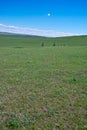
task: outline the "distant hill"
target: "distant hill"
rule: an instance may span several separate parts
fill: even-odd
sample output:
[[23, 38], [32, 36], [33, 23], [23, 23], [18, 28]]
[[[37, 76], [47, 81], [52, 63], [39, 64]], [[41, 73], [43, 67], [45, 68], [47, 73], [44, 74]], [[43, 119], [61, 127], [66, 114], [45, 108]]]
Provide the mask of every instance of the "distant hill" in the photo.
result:
[[40, 36], [34, 35], [22, 34], [13, 33], [5, 32], [0, 32], [0, 35], [12, 35], [21, 36], [34, 37], [41, 37], [45, 38], [45, 36]]
[[38, 36], [28, 35], [22, 35], [10, 33], [4, 33], [6, 32], [1, 33], [0, 31], [0, 47], [3, 46], [7, 46], [5, 47], [10, 46], [23, 46], [25, 47], [32, 46], [36, 47], [34, 46], [39, 46], [43, 43], [42, 42], [46, 45], [44, 46], [51, 46], [55, 43], [56, 46], [87, 46], [87, 35], [81, 36], [72, 36], [64, 37], [50, 38]]

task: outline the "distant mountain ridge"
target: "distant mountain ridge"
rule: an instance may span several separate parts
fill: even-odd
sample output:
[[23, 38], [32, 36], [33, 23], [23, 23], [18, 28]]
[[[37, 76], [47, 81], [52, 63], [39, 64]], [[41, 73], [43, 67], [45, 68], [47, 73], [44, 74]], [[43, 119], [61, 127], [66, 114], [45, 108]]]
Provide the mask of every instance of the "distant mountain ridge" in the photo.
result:
[[24, 34], [11, 33], [7, 32], [0, 32], [0, 35], [13, 35], [22, 36], [35, 37], [40, 37], [45, 38], [45, 36], [32, 35]]
[[[11, 35], [24, 36], [31, 37], [35, 37], [48, 38], [61, 38], [59, 37], [51, 37], [41, 36], [35, 35], [23, 34], [14, 33], [4, 32], [0, 32], [0, 35]], [[82, 37], [87, 36], [87, 35], [79, 35], [75, 36], [65, 36], [68, 37]], [[63, 36], [62, 35], [62, 37], [63, 37]]]

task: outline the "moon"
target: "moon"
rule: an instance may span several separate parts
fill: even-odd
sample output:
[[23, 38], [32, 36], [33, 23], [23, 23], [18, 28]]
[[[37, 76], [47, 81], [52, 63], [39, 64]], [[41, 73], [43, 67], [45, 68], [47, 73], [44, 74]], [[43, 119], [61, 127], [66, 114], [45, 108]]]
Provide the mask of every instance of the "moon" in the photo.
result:
[[50, 15], [52, 14], [48, 13], [48, 17], [52, 16]]

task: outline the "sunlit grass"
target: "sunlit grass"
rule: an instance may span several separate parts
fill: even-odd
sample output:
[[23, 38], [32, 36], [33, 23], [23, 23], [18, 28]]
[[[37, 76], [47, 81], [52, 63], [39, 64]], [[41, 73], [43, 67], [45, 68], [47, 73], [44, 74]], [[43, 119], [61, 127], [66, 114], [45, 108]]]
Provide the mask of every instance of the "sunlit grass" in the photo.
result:
[[[65, 46], [58, 46], [57, 40], [55, 48], [50, 42], [51, 39], [43, 39], [49, 42], [43, 47], [41, 46], [42, 40], [36, 37], [36, 44], [33, 38], [29, 41], [29, 38], [24, 38], [9, 36], [7, 43], [6, 43], [5, 39], [2, 38], [0, 42], [1, 47], [0, 48], [0, 130], [8, 130], [12, 129], [19, 130], [58, 130], [71, 130], [75, 129], [77, 130], [81, 128], [85, 128], [87, 124], [87, 48], [87, 44], [83, 45], [79, 44], [74, 46], [72, 41], [72, 46], [67, 45]], [[11, 40], [15, 42], [13, 44]], [[31, 45], [30, 41], [33, 41]]]

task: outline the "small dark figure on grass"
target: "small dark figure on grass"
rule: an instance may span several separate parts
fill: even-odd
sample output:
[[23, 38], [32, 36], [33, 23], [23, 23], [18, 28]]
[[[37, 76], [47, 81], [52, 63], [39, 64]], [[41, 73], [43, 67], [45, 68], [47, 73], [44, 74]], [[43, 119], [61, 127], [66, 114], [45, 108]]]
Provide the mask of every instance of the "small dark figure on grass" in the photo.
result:
[[44, 42], [42, 42], [41, 46], [43, 47], [44, 46]]
[[55, 42], [54, 41], [53, 46], [56, 46]]

